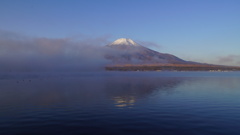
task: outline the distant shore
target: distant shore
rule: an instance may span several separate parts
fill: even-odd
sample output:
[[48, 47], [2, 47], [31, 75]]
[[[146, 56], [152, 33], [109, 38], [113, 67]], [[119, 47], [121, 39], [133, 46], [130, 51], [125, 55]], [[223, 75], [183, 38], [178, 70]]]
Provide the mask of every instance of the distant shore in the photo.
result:
[[124, 64], [120, 65], [110, 65], [105, 67], [105, 70], [110, 71], [214, 71], [220, 71], [218, 72], [225, 71], [240, 71], [240, 67], [234, 66], [225, 66], [217, 65], [199, 64], [143, 64], [139, 65], [129, 64]]

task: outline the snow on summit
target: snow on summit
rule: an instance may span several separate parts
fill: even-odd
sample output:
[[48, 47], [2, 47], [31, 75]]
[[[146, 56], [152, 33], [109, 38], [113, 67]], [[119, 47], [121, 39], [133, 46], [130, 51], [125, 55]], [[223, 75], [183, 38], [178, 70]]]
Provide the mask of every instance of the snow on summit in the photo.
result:
[[109, 45], [123, 45], [134, 46], [138, 46], [138, 44], [137, 43], [130, 39], [125, 38], [121, 38], [114, 41], [114, 42]]

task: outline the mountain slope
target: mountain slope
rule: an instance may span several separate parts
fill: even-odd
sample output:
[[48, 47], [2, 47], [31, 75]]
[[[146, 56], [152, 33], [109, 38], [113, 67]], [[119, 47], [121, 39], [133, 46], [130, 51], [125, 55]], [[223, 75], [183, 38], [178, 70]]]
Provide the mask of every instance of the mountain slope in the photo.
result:
[[112, 60], [113, 63], [117, 63], [118, 64], [122, 63], [135, 64], [157, 64], [155, 63], [164, 64], [168, 63], [175, 64], [185, 64], [192, 63], [179, 58], [175, 56], [170, 54], [162, 53], [155, 51], [140, 45], [132, 40], [131, 39], [121, 38], [114, 41], [114, 42], [106, 46], [112, 49], [111, 50], [110, 53], [109, 53], [104, 56], [108, 59]]

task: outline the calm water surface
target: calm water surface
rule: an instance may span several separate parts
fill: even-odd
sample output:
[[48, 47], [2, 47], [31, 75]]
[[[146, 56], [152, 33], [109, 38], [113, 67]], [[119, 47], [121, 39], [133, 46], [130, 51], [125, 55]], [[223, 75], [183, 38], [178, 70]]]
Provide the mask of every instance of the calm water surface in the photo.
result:
[[240, 134], [240, 72], [103, 72], [99, 73], [7, 73], [0, 73], [0, 135], [36, 135], [40, 134], [44, 135], [48, 134], [69, 135], [92, 134], [96, 135], [101, 134], [137, 135], [144, 134], [149, 135], [153, 134], [160, 135], [236, 135]]

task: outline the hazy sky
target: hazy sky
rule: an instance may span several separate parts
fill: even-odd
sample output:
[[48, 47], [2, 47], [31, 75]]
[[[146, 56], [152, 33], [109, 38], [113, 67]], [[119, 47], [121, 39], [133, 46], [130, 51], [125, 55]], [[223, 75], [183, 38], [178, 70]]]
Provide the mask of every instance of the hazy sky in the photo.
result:
[[170, 53], [186, 60], [192, 60], [202, 62], [219, 64], [236, 65], [240, 66], [240, 0], [0, 0], [0, 30], [12, 32], [32, 37], [55, 39], [84, 36], [93, 38], [104, 37], [110, 42], [118, 38], [130, 38], [136, 41], [144, 43], [159, 44], [157, 48], [154, 44], [151, 48], [164, 53]]

